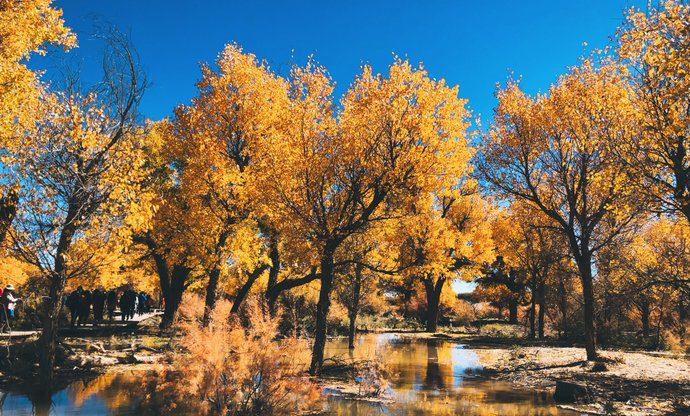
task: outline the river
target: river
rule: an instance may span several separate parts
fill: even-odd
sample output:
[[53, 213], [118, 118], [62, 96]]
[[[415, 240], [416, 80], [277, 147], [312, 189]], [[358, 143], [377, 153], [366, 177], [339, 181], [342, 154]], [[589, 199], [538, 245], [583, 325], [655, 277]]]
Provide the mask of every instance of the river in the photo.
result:
[[[465, 345], [452, 341], [419, 339], [391, 334], [364, 334], [357, 338], [354, 353], [348, 350], [346, 340], [331, 340], [327, 345], [326, 356], [344, 359], [369, 357], [376, 353], [390, 371], [389, 401], [383, 402], [364, 402], [329, 396], [327, 406], [327, 414], [352, 416], [373, 415], [573, 415], [574, 413], [557, 408], [548, 393], [518, 389], [508, 383], [489, 379], [483, 376], [481, 363], [476, 353]], [[156, 414], [142, 409], [141, 389], [132, 388], [145, 374], [129, 371], [102, 375], [94, 379], [76, 382], [47, 398], [32, 397], [31, 393], [5, 392], [0, 399], [0, 409], [3, 415], [127, 415]]]

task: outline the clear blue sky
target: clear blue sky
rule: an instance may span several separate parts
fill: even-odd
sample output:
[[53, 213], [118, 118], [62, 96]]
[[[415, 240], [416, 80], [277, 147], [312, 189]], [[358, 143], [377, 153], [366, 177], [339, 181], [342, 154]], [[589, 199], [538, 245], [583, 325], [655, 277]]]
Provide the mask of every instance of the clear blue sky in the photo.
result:
[[[71, 60], [80, 62], [86, 78], [94, 77], [100, 69], [99, 43], [91, 38], [94, 18], [109, 22], [130, 33], [152, 84], [141, 105], [143, 116], [154, 120], [169, 116], [175, 105], [188, 102], [195, 94], [195, 83], [199, 77], [198, 63], [213, 61], [225, 43], [237, 42], [246, 50], [269, 62], [274, 69], [285, 74], [291, 62], [303, 64], [312, 52], [321, 64], [325, 65], [338, 85], [336, 95], [341, 95], [365, 63], [373, 66], [376, 71], [385, 71], [394, 54], [408, 57], [414, 63], [423, 62], [433, 78], [445, 78], [450, 85], [460, 84], [460, 97], [469, 99], [471, 109], [487, 122], [495, 103], [494, 95], [496, 83], [505, 81], [511, 72], [523, 78], [523, 85], [530, 92], [544, 91], [568, 66], [576, 64], [578, 58], [593, 48], [606, 46], [622, 20], [623, 10], [634, 4], [644, 7], [644, 2], [631, 0], [527, 1], [312, 1], [194, 1], [126, 0], [110, 1], [56, 0], [55, 5], [63, 9], [67, 23], [78, 35], [80, 47], [70, 52]], [[49, 65], [48, 57], [32, 60], [32, 66], [41, 68]]]
[[[337, 84], [336, 95], [340, 96], [358, 73], [362, 64], [371, 64], [376, 71], [385, 71], [395, 54], [408, 57], [413, 63], [423, 62], [433, 78], [444, 78], [451, 85], [460, 85], [460, 97], [469, 99], [471, 109], [488, 125], [495, 103], [494, 94], [497, 82], [504, 82], [511, 73], [523, 79], [523, 86], [532, 93], [545, 90], [559, 75], [593, 49], [606, 47], [623, 19], [623, 12], [631, 6], [645, 7], [645, 2], [632, 0], [504, 1], [312, 1], [193, 1], [127, 0], [109, 1], [57, 0], [55, 4], [64, 10], [66, 22], [77, 34], [80, 46], [68, 54], [71, 63], [79, 62], [87, 80], [100, 76], [100, 44], [91, 37], [95, 19], [111, 23], [131, 35], [152, 85], [143, 99], [141, 110], [146, 118], [156, 120], [169, 116], [176, 104], [187, 103], [196, 93], [194, 83], [199, 79], [199, 63], [213, 61], [226, 43], [236, 42], [270, 64], [277, 72], [286, 73], [291, 63], [303, 64], [311, 53], [326, 67]], [[50, 69], [59, 53], [53, 53], [51, 58], [34, 59], [31, 66]], [[472, 284], [456, 282], [455, 291], [470, 291]]]

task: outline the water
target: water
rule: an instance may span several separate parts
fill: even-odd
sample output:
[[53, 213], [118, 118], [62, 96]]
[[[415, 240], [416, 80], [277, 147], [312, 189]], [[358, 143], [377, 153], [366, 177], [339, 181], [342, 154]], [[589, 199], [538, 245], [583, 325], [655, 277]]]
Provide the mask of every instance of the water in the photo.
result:
[[474, 351], [459, 343], [443, 340], [424, 340], [389, 334], [371, 334], [358, 337], [354, 354], [348, 351], [346, 340], [332, 341], [327, 345], [326, 356], [342, 358], [349, 357], [356, 359], [377, 354], [388, 365], [393, 374], [390, 392], [394, 402], [389, 404], [371, 403], [331, 397], [329, 401], [330, 414], [351, 416], [370, 415], [533, 415], [574, 415], [575, 413], [557, 408], [550, 394], [518, 389], [509, 383], [488, 379], [481, 375], [482, 367], [478, 356]]
[[[518, 389], [507, 383], [488, 379], [481, 376], [481, 363], [476, 353], [462, 344], [441, 340], [419, 340], [388, 334], [369, 334], [358, 337], [355, 352], [349, 352], [346, 340], [334, 340], [327, 344], [326, 357], [359, 359], [378, 354], [392, 372], [389, 393], [394, 402], [380, 403], [355, 401], [338, 397], [328, 397], [328, 414], [353, 416], [368, 415], [568, 415], [575, 414], [557, 408], [548, 394]], [[0, 415], [129, 415], [156, 414], [141, 410], [142, 396], [141, 381], [145, 374], [132, 371], [106, 374], [93, 380], [76, 382], [49, 397], [38, 397], [30, 392], [0, 392]]]

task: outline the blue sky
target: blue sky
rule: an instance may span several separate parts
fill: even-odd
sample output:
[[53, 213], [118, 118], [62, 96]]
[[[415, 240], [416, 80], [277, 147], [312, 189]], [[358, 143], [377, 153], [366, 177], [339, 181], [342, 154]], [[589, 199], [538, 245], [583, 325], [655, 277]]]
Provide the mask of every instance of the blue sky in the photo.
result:
[[[79, 63], [85, 79], [96, 80], [100, 74], [100, 43], [92, 38], [94, 20], [110, 22], [130, 34], [151, 83], [139, 109], [147, 119], [157, 120], [169, 116], [176, 104], [187, 103], [196, 93], [194, 84], [199, 78], [199, 64], [213, 61], [226, 43], [237, 42], [247, 51], [268, 62], [277, 72], [285, 74], [291, 63], [304, 64], [310, 54], [326, 67], [337, 84], [336, 96], [341, 96], [365, 63], [378, 72], [385, 71], [395, 54], [409, 58], [412, 63], [422, 62], [433, 78], [443, 78], [451, 85], [459, 85], [459, 95], [469, 100], [469, 108], [488, 125], [494, 107], [496, 83], [505, 82], [510, 74], [522, 78], [523, 86], [530, 94], [546, 90], [564, 71], [593, 49], [608, 46], [623, 18], [624, 11], [632, 6], [645, 7], [645, 2], [632, 0], [526, 1], [322, 1], [196, 1], [125, 0], [111, 1], [56, 0], [55, 5], [63, 9], [67, 25], [77, 33], [80, 47], [66, 54], [71, 63]], [[65, 57], [53, 50], [49, 57], [32, 59], [31, 66], [49, 70]], [[460, 291], [470, 290], [472, 285], [457, 283], [453, 286]]]
[[[123, 0], [113, 1], [57, 0], [54, 5], [63, 9], [67, 23], [78, 35], [80, 47], [68, 53], [71, 62], [79, 61], [86, 79], [95, 79], [100, 69], [99, 42], [92, 38], [94, 19], [110, 22], [131, 35], [152, 85], [145, 96], [140, 109], [146, 118], [157, 120], [169, 115], [176, 104], [188, 102], [195, 94], [195, 83], [199, 77], [198, 63], [213, 61], [225, 43], [237, 42], [246, 50], [269, 62], [275, 70], [285, 73], [291, 63], [303, 64], [311, 53], [327, 68], [337, 84], [336, 95], [341, 95], [359, 71], [362, 64], [371, 64], [376, 71], [385, 71], [395, 54], [408, 57], [413, 63], [423, 62], [432, 77], [446, 79], [450, 85], [460, 85], [460, 96], [469, 99], [471, 109], [487, 123], [495, 104], [494, 93], [497, 82], [504, 82], [510, 73], [523, 77], [523, 85], [530, 92], [543, 91], [568, 67], [593, 48], [606, 46], [622, 21], [623, 11], [632, 5], [644, 7], [645, 3], [633, 0], [527, 1], [323, 1], [198, 1]], [[53, 53], [50, 58], [33, 59], [31, 66], [50, 69], [59, 53]]]

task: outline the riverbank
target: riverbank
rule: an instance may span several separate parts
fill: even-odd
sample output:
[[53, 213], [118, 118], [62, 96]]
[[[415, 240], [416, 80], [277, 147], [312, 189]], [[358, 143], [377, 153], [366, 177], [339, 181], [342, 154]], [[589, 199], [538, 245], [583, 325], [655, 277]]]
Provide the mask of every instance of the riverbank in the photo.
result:
[[591, 404], [572, 406], [579, 410], [600, 414], [605, 411], [633, 416], [673, 414], [690, 414], [690, 362], [687, 358], [653, 355], [645, 352], [615, 351], [602, 350], [600, 354], [606, 360], [602, 363], [587, 362], [585, 351], [581, 348], [551, 347], [526, 347], [502, 348], [484, 347], [473, 348], [478, 355], [488, 377], [506, 380], [518, 386], [553, 391], [558, 380], [571, 382], [586, 386], [590, 393]]
[[521, 345], [515, 345], [515, 339], [503, 337], [493, 337], [483, 333], [455, 332], [434, 334], [415, 332], [385, 332], [415, 339], [434, 339], [461, 343], [476, 352], [483, 368], [482, 377], [509, 382], [519, 388], [525, 388], [554, 393], [557, 381], [566, 381], [586, 386], [589, 391], [589, 403], [561, 405], [561, 407], [591, 414], [617, 414], [634, 416], [653, 415], [690, 415], [690, 357], [666, 352], [626, 351], [622, 350], [599, 350], [604, 362], [600, 363], [587, 362], [584, 348], [563, 346], [557, 341], [532, 341], [523, 339], [517, 340]]
[[[434, 348], [434, 365], [451, 359], [455, 343], [464, 345], [475, 355], [481, 370], [471, 369], [471, 376], [484, 380], [508, 383], [518, 389], [543, 392], [551, 398], [558, 380], [585, 385], [589, 391], [589, 404], [562, 405], [563, 408], [596, 414], [653, 415], [676, 414], [690, 414], [690, 360], [686, 357], [663, 353], [632, 351], [601, 350], [605, 362], [596, 364], [586, 362], [584, 348], [548, 345], [548, 341], [537, 345], [510, 346], [504, 338], [494, 338], [479, 334], [461, 333], [433, 334], [418, 332], [402, 332], [392, 331], [376, 335], [388, 339], [437, 340], [439, 345]], [[158, 335], [156, 330], [144, 324], [135, 331], [107, 336], [76, 336], [64, 338], [63, 345], [71, 354], [60, 372], [66, 382], [98, 374], [137, 371], [150, 371], [166, 364], [170, 338]], [[345, 361], [341, 364], [347, 376], [340, 374], [318, 380], [326, 396], [384, 404], [393, 404], [390, 396], [373, 396], [364, 392]], [[374, 351], [360, 345], [351, 356], [343, 338], [330, 338], [329, 344], [341, 346], [328, 354], [360, 361], [373, 358]], [[453, 384], [455, 367], [451, 366], [448, 370], [432, 377], [428, 371], [410, 379], [417, 380], [423, 376], [428, 383]], [[408, 362], [411, 356], [403, 354], [404, 348], [395, 354], [387, 354], [386, 360], [395, 360], [398, 365]], [[426, 347], [419, 349], [415, 359], [425, 366], [432, 362]]]

